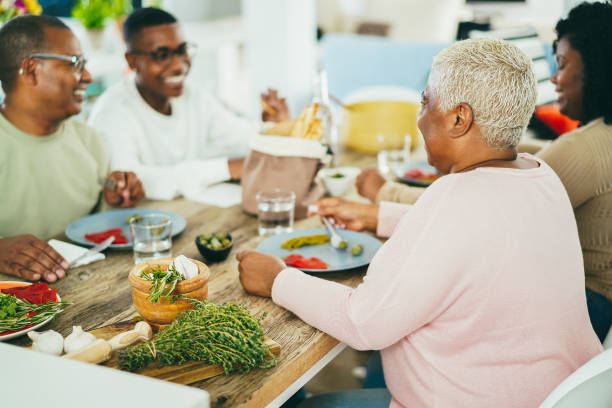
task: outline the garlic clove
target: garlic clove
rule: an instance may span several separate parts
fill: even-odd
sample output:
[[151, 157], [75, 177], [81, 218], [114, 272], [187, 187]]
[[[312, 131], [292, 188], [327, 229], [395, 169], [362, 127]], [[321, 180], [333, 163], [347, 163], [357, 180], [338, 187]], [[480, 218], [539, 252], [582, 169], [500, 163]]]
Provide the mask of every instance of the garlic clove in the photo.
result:
[[43, 332], [38, 332], [32, 331], [27, 333], [29, 338], [33, 341], [32, 348], [34, 350], [53, 355], [61, 356], [64, 345], [64, 340], [60, 333], [50, 330]]
[[190, 260], [184, 255], [178, 255], [174, 260], [169, 267], [173, 265], [179, 273], [180, 273], [184, 276], [186, 280], [194, 278], [198, 275], [198, 269], [197, 265]]
[[95, 341], [96, 337], [92, 334], [84, 331], [81, 326], [73, 326], [73, 330], [71, 334], [64, 339], [64, 352], [68, 354], [76, 352], [86, 347]]

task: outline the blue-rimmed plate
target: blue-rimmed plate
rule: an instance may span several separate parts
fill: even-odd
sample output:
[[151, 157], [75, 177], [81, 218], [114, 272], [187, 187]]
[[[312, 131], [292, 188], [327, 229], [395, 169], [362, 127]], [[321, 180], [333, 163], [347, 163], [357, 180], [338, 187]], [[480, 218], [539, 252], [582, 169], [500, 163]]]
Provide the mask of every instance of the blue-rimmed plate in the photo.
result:
[[[399, 180], [409, 185], [423, 187], [427, 187], [437, 179], [440, 175], [437, 170], [426, 162], [416, 162], [412, 163], [407, 163], [394, 169], [395, 173]], [[435, 175], [435, 177], [423, 177], [428, 175], [431, 176]]]
[[127, 217], [133, 215], [161, 214], [169, 217], [172, 222], [172, 235], [175, 236], [181, 233], [186, 228], [186, 221], [184, 217], [170, 212], [155, 209], [137, 208], [114, 210], [93, 214], [79, 219], [70, 224], [65, 230], [66, 236], [72, 241], [78, 244], [86, 246], [94, 246], [96, 243], [86, 240], [84, 235], [104, 231], [113, 228], [121, 228], [128, 241], [128, 244], [111, 244], [108, 248], [117, 249], [131, 249], [132, 245], [129, 225], [126, 221]]
[[[318, 234], [327, 234], [327, 230], [323, 228], [311, 229], [294, 231], [290, 233], [281, 234], [270, 237], [260, 243], [256, 250], [260, 252], [277, 256], [283, 259], [292, 253], [296, 253], [302, 255], [307, 258], [316, 257], [324, 261], [329, 265], [329, 269], [314, 269], [298, 268], [305, 272], [320, 273], [334, 272], [356, 268], [368, 265], [375, 254], [382, 244], [379, 240], [369, 235], [363, 233], [346, 230], [337, 230], [339, 235], [348, 242], [348, 248], [344, 250], [334, 249], [329, 242], [321, 245], [311, 245], [305, 246], [292, 250], [281, 248], [281, 244], [290, 238]], [[363, 245], [363, 252], [357, 256], [351, 255], [351, 248], [357, 244]]]

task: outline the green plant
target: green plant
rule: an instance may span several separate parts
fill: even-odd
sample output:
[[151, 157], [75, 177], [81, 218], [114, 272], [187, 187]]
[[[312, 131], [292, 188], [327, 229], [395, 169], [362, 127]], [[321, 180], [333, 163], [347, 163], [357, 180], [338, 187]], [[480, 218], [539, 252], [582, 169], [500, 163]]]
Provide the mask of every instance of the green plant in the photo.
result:
[[132, 0], [111, 0], [112, 16], [117, 19], [129, 15], [133, 11]]
[[144, 367], [154, 360], [158, 362], [160, 367], [171, 365], [179, 365], [189, 361], [202, 361], [212, 364], [222, 364], [226, 374], [235, 371], [242, 373], [258, 367], [269, 368], [277, 364], [277, 360], [266, 344], [261, 323], [266, 314], [265, 312], [259, 317], [252, 316], [245, 306], [232, 302], [220, 305], [205, 301], [191, 300], [195, 310], [188, 310], [173, 321], [169, 327], [155, 335], [151, 341], [126, 348], [119, 352], [119, 365], [122, 370], [136, 371]]
[[80, 21], [85, 28], [90, 29], [101, 29], [105, 27], [106, 19], [113, 16], [113, 8], [110, 0], [79, 0], [72, 10], [72, 16]]
[[[173, 294], [175, 288], [178, 282], [184, 280], [184, 276], [177, 271], [175, 266], [171, 265], [169, 269], [164, 272], [158, 264], [157, 268], [153, 268], [150, 272], [143, 271], [141, 277], [144, 279], [152, 282], [151, 293], [149, 296], [150, 303], [155, 303], [159, 301], [160, 297], [164, 297], [172, 303], [176, 300]], [[167, 285], [169, 287], [165, 293], [163, 292]]]

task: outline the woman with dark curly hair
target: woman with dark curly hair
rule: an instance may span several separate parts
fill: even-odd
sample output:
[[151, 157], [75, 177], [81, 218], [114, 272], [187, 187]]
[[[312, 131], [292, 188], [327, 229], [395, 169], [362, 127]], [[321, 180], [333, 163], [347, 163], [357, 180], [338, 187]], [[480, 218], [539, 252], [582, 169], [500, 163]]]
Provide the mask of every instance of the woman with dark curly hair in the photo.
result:
[[593, 328], [602, 342], [606, 336], [612, 323], [612, 74], [612, 3], [583, 3], [571, 10], [567, 18], [559, 21], [556, 26], [557, 36], [554, 46], [558, 69], [551, 80], [555, 84], [561, 112], [573, 119], [582, 122], [579, 128], [562, 136], [549, 146], [537, 154], [557, 172], [569, 195], [577, 222], [584, 260], [588, 309]]

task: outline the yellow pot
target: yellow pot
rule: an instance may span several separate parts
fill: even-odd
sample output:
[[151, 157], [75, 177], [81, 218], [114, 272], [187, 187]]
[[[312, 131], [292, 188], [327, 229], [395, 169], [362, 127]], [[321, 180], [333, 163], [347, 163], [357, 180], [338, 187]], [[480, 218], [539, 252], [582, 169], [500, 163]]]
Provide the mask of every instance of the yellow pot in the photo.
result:
[[208, 290], [208, 282], [210, 275], [209, 268], [203, 263], [198, 260], [189, 259], [198, 266], [198, 275], [191, 279], [178, 282], [173, 293], [177, 295], [182, 295], [182, 298], [177, 298], [173, 303], [164, 297], [160, 297], [159, 301], [155, 303], [151, 303], [148, 297], [150, 295], [152, 283], [140, 277], [142, 272], [160, 266], [164, 271], [175, 258], [162, 258], [156, 260], [148, 261], [135, 266], [131, 270], [128, 277], [129, 282], [132, 288], [133, 303], [138, 313], [146, 320], [155, 325], [166, 325], [172, 322], [178, 313], [193, 308], [192, 304], [187, 298], [202, 300], [207, 298]]
[[385, 149], [400, 149], [404, 147], [404, 135], [411, 135], [411, 150], [417, 147], [419, 141], [418, 137], [417, 116], [420, 106], [416, 103], [400, 101], [371, 101], [349, 104], [343, 110], [343, 117], [341, 131], [341, 136], [344, 143], [348, 148], [361, 152], [373, 154], [377, 153], [381, 147], [378, 141], [378, 135], [383, 135], [385, 140]]

